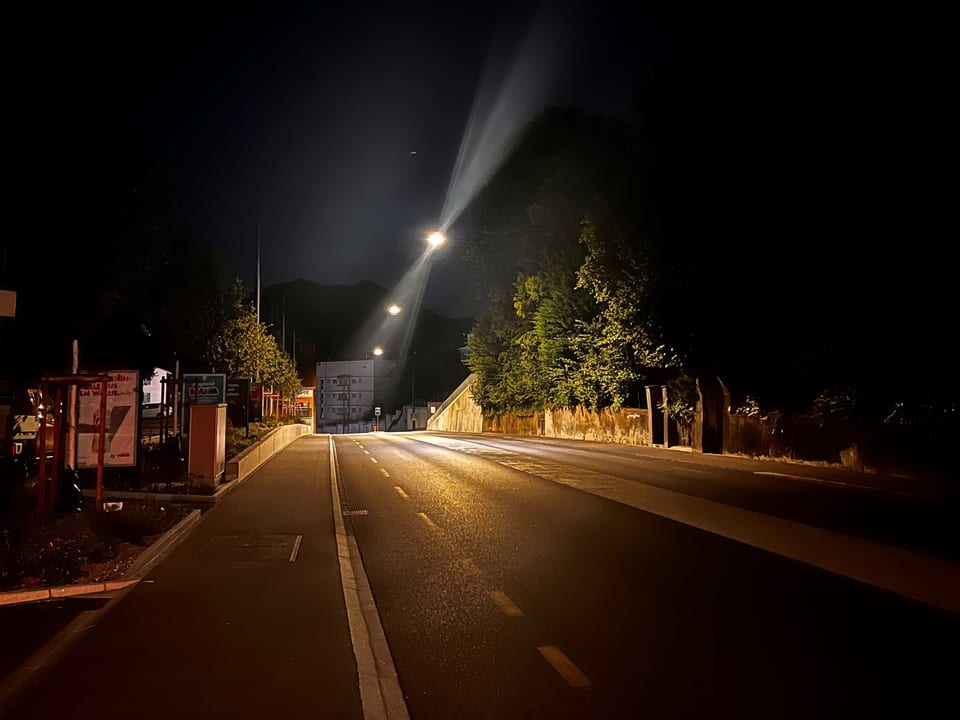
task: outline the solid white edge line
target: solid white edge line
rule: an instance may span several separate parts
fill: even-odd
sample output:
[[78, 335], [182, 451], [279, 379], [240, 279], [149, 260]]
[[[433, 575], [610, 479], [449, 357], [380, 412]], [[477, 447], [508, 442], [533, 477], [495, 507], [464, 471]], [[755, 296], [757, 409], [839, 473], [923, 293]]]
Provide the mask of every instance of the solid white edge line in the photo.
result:
[[339, 495], [338, 473], [334, 440], [332, 434], [329, 438], [329, 450], [333, 511], [341, 581], [352, 645], [357, 665], [359, 690], [365, 720], [409, 720], [409, 715], [393, 662], [355, 539], [346, 532]]
[[297, 535], [289, 560], [290, 563], [294, 563], [296, 561], [301, 544], [303, 535]]

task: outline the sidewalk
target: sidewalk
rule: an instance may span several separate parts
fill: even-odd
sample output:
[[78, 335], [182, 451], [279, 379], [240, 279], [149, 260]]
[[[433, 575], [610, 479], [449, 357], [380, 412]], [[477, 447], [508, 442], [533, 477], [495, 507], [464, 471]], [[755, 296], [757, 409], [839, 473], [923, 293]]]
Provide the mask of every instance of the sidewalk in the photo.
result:
[[[83, 630], [59, 660], [17, 694], [4, 718], [46, 718], [72, 714], [104, 716], [104, 697], [109, 695], [109, 717], [259, 717], [276, 715], [279, 699], [291, 717], [326, 712], [337, 718], [362, 718], [356, 667], [340, 581], [326, 437], [309, 436], [293, 442], [211, 509], [175, 550], [120, 600], [100, 612], [94, 628]], [[21, 626], [11, 639], [40, 644], [102, 598], [89, 597], [84, 600], [56, 601], [24, 606], [0, 607], [0, 627]], [[0, 669], [8, 670], [17, 652], [10, 651]], [[34, 623], [35, 634], [21, 628]]]

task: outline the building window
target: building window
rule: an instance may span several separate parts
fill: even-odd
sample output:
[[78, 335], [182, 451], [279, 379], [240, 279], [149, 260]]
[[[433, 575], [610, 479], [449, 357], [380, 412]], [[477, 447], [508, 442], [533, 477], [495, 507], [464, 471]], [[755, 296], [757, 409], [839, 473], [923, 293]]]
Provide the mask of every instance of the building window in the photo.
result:
[[357, 381], [357, 379], [356, 378], [352, 378], [351, 382], [355, 384]]

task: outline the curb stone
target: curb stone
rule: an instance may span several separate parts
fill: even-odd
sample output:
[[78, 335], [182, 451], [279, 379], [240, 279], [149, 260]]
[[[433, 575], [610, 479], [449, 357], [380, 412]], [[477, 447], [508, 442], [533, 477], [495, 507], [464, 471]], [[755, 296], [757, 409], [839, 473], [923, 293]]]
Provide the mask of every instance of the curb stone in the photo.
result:
[[121, 579], [103, 582], [56, 586], [45, 588], [0, 592], [0, 606], [20, 604], [45, 600], [113, 591], [126, 588], [139, 582], [155, 564], [178, 545], [201, 519], [201, 510], [195, 509], [141, 553]]

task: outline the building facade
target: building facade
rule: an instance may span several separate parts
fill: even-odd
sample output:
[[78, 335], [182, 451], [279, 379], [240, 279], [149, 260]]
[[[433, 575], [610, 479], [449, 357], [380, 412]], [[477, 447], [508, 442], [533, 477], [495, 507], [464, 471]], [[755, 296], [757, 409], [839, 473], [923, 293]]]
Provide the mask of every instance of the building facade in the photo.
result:
[[317, 431], [322, 432], [359, 432], [371, 430], [375, 422], [375, 408], [382, 406], [396, 363], [382, 358], [319, 362], [316, 365], [316, 394]]

